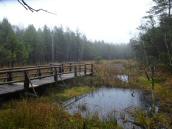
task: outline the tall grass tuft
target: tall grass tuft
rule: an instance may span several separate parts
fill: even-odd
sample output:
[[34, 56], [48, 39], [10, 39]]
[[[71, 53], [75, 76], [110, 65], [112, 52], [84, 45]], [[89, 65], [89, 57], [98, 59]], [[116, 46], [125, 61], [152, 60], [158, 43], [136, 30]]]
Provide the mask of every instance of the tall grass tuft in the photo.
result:
[[94, 128], [99, 129], [120, 129], [120, 127], [116, 126], [118, 125], [111, 122], [106, 122], [108, 123], [103, 122], [98, 119], [91, 118], [87, 119], [82, 118], [80, 114], [76, 114], [72, 116], [67, 113], [62, 107], [57, 104], [55, 104], [45, 101], [38, 99], [40, 100], [25, 100], [18, 102], [14, 102], [10, 104], [0, 111], [0, 129], [84, 129], [82, 128], [90, 129]]

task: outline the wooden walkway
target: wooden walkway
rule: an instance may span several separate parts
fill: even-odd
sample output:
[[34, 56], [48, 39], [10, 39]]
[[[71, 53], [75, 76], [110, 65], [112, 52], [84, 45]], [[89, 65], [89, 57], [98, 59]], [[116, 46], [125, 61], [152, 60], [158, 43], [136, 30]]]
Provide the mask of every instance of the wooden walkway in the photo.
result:
[[26, 91], [30, 89], [33, 89], [40, 86], [55, 83], [60, 81], [64, 81], [66, 80], [75, 78], [79, 76], [83, 76], [92, 75], [93, 73], [93, 64], [75, 64], [69, 63], [71, 64], [63, 64], [53, 65], [41, 66], [25, 67], [21, 67], [10, 69], [0, 69], [0, 96], [7, 95], [5, 94], [13, 93], [21, 91]]

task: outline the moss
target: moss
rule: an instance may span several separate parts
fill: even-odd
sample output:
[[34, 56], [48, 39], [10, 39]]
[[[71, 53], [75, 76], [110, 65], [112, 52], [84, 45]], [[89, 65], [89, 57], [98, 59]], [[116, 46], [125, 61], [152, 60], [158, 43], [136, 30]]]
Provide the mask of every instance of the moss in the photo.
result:
[[147, 80], [147, 78], [143, 76], [139, 76], [137, 80], [138, 85], [140, 85], [146, 87], [151, 87], [151, 81]]
[[64, 101], [71, 98], [82, 95], [83, 94], [85, 94], [93, 91], [96, 89], [94, 87], [84, 86], [80, 86], [78, 87], [74, 87], [65, 89], [60, 92], [53, 94], [52, 93], [52, 97], [58, 98], [58, 100]]

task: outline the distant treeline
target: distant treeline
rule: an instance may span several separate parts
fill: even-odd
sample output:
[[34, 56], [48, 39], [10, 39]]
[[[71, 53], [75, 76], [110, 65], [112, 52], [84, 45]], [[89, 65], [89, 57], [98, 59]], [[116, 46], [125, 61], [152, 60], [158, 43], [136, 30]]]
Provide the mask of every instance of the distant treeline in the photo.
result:
[[88, 40], [84, 35], [78, 32], [74, 32], [68, 29], [69, 30], [64, 31], [62, 27], [54, 27], [52, 31], [46, 26], [43, 27], [43, 29], [35, 29], [34, 25], [29, 25], [27, 28], [21, 29], [17, 26], [13, 26], [9, 23], [7, 19], [3, 19], [0, 23], [0, 66], [5, 65], [28, 64], [43, 64], [51, 62], [54, 60], [54, 62], [71, 61], [93, 60], [104, 59], [109, 59], [128, 58], [130, 55], [130, 48], [128, 45], [124, 44], [117, 45], [113, 44], [108, 44], [103, 41], [96, 41], [92, 42]]

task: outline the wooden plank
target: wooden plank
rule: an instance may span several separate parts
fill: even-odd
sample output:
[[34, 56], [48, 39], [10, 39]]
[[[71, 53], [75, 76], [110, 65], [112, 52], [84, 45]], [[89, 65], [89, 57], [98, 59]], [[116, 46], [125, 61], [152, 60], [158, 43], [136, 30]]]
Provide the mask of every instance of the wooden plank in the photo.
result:
[[[10, 85], [6, 84], [7, 85], [0, 85], [0, 96], [10, 93], [12, 93], [20, 91], [24, 91], [24, 83], [22, 82], [18, 82], [20, 83], [15, 83]], [[31, 84], [29, 86], [30, 88], [34, 87], [38, 87], [46, 84], [50, 84], [55, 83], [54, 79], [53, 75], [52, 77], [49, 77], [41, 79], [32, 80], [31, 82], [32, 82], [32, 87]], [[61, 79], [60, 77], [58, 81], [64, 80], [62, 81], [65, 81], [66, 80], [75, 78], [74, 73], [70, 73], [68, 74], [64, 74], [64, 75], [62, 74]], [[84, 76], [85, 75], [84, 72], [79, 73], [76, 75], [80, 76]], [[89, 72], [87, 72], [87, 75], [92, 74]]]
[[[76, 77], [79, 76], [91, 75], [93, 72], [93, 64], [88, 64], [74, 63], [64, 64], [66, 63], [62, 64], [56, 64], [46, 65], [31, 67], [19, 67], [10, 69], [6, 69], [0, 70], [1, 79], [3, 78], [7, 78], [5, 82], [0, 82], [0, 96], [4, 94], [16, 92], [25, 90], [25, 88], [37, 87], [47, 84], [55, 83], [55, 81], [57, 82], [63, 80], [71, 79]], [[32, 83], [30, 85], [29, 82], [26, 80], [28, 80]], [[35, 75], [33, 78], [33, 74]], [[24, 76], [24, 75], [28, 75], [26, 76]], [[58, 79], [58, 80], [56, 79], [57, 77]], [[21, 74], [18, 73], [23, 73]], [[23, 79], [22, 76], [23, 75]], [[27, 87], [26, 85], [27, 83]]]

